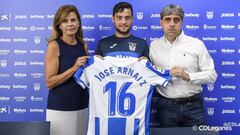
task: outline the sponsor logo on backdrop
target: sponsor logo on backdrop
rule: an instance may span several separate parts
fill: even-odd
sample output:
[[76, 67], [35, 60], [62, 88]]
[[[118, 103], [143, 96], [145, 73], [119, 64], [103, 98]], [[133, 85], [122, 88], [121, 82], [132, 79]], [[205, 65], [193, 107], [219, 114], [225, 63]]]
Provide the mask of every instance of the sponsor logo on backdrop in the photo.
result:
[[10, 101], [10, 97], [2, 96], [0, 96], [0, 101], [1, 101], [5, 102]]
[[200, 14], [196, 13], [185, 13], [185, 15], [184, 13], [185, 17], [198, 18], [199, 18]]
[[10, 52], [10, 50], [3, 49], [5, 50], [0, 50], [0, 55], [8, 55]]
[[25, 43], [29, 40], [26, 38], [13, 38], [13, 42], [23, 42]]
[[96, 17], [92, 14], [84, 14], [83, 16], [82, 14], [82, 19], [94, 19]]
[[238, 12], [238, 17], [240, 17], [240, 12]]
[[30, 60], [29, 65], [38, 66], [43, 66], [44, 64], [44, 62], [36, 61], [31, 61]]
[[222, 97], [222, 99], [224, 102], [231, 103], [235, 101], [235, 97]]
[[221, 18], [228, 17], [234, 17], [234, 13], [222, 13], [221, 16]]
[[54, 17], [53, 13], [52, 15], [47, 14], [46, 17], [49, 19], [53, 19]]
[[29, 111], [31, 113], [44, 113], [44, 109], [36, 108], [30, 108]]
[[138, 20], [142, 20], [144, 16], [144, 13], [142, 12], [137, 12], [136, 15], [137, 13], [137, 18]]
[[11, 14], [0, 14], [1, 18], [1, 22], [10, 22], [11, 20]]
[[46, 52], [43, 50], [30, 50], [30, 53], [33, 54], [44, 54]]
[[221, 65], [223, 66], [228, 65], [226, 66], [231, 65], [235, 65], [235, 61], [222, 61]]
[[17, 20], [27, 19], [27, 15], [15, 15], [14, 19]]
[[236, 85], [220, 85], [220, 88], [223, 89], [228, 89], [235, 90], [236, 89]]
[[207, 108], [207, 111], [208, 115], [212, 116], [214, 113], [215, 108]]
[[221, 49], [221, 52], [224, 54], [234, 54], [235, 53], [235, 49]]
[[84, 38], [84, 41], [87, 42], [95, 42], [95, 38]]
[[95, 30], [95, 27], [93, 26], [82, 26], [82, 29], [86, 31], [90, 31]]
[[27, 85], [17, 85], [13, 84], [12, 87], [14, 89], [27, 89]]
[[112, 15], [110, 14], [98, 14], [98, 18], [107, 18], [111, 19], [112, 17]]
[[30, 15], [30, 19], [44, 19], [46, 17], [43, 15]]
[[34, 43], [36, 44], [40, 44], [41, 40], [41, 36], [34, 36]]
[[211, 54], [216, 54], [217, 52], [217, 50], [213, 49], [207, 51]]
[[23, 61], [16, 61], [15, 63], [14, 61], [14, 66], [26, 66], [27, 64], [27, 62]]
[[43, 27], [31, 26], [30, 29], [32, 31], [44, 31], [45, 29], [45, 27]]
[[19, 50], [15, 49], [14, 52], [16, 55], [22, 55], [27, 53], [27, 50]]
[[23, 102], [28, 98], [25, 96], [14, 96], [14, 100], [17, 102]]
[[223, 41], [230, 41], [234, 42], [235, 41], [235, 37], [220, 37], [220, 40]]
[[221, 29], [226, 30], [232, 30], [236, 27], [233, 25], [221, 25]]
[[204, 101], [209, 102], [217, 102], [218, 99], [213, 97], [204, 97]]
[[11, 87], [11, 85], [0, 85], [0, 89], [8, 89], [8, 91]]
[[112, 30], [112, 27], [111, 26], [107, 26], [99, 25], [99, 30], [102, 30], [100, 31], [105, 30]]
[[4, 26], [0, 27], [0, 31], [11, 31], [11, 27], [2, 27]]
[[221, 74], [223, 78], [234, 78], [236, 75], [232, 73], [223, 73]]
[[160, 38], [154, 37], [150, 37], [150, 41], [153, 41], [158, 39]]
[[31, 96], [31, 101], [34, 102], [42, 102], [43, 101], [43, 97], [39, 97]]
[[160, 14], [151, 14], [150, 18], [160, 18]]
[[31, 73], [32, 78], [39, 78], [43, 77], [43, 73]]
[[33, 87], [35, 91], [39, 91], [41, 87], [40, 84], [41, 83], [35, 83], [34, 82]]
[[240, 23], [238, 26], [238, 29], [240, 29]]
[[207, 83], [207, 87], [208, 91], [213, 91], [214, 89], [214, 84], [212, 83], [208, 84]]
[[154, 30], [162, 30], [162, 27], [159, 25], [151, 25], [151, 29]]
[[240, 49], [238, 49], [238, 53], [240, 54]]
[[0, 65], [3, 69], [4, 68], [6, 67], [8, 63], [7, 60], [0, 60]]
[[46, 27], [49, 29], [47, 30], [53, 30], [53, 27], [51, 26]]
[[206, 13], [207, 19], [213, 19], [214, 15], [214, 12], [212, 11], [207, 11]]
[[9, 78], [10, 76], [10, 74], [6, 74], [0, 73], [0, 78]]
[[135, 25], [131, 28], [135, 31], [138, 30], [147, 30], [148, 29], [147, 26], [139, 26]]
[[218, 27], [214, 25], [210, 25], [204, 24], [203, 27], [203, 29], [208, 30], [216, 30], [217, 28]]
[[202, 37], [202, 40], [205, 41], [213, 41], [215, 42], [219, 39], [217, 37]]
[[0, 114], [10, 114], [10, 106], [0, 106]]
[[195, 25], [186, 25], [186, 29], [189, 30], [198, 30], [199, 28], [199, 26]]
[[235, 114], [235, 112], [236, 114], [235, 109], [223, 109], [222, 112], [222, 114]]
[[0, 42], [5, 42], [10, 43], [11, 41], [11, 39], [9, 38], [0, 38]]
[[13, 108], [13, 112], [17, 114], [23, 114], [27, 112], [27, 110], [23, 108]]
[[27, 74], [25, 73], [14, 73], [14, 77], [17, 78], [23, 78], [27, 77]]
[[14, 30], [17, 31], [26, 31], [27, 29], [27, 27], [18, 26], [14, 26]]

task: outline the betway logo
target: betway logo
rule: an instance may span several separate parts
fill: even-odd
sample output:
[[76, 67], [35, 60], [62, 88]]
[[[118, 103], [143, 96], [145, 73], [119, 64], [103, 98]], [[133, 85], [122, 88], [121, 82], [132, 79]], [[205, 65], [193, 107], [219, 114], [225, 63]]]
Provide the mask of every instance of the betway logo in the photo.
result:
[[199, 18], [200, 14], [194, 13], [185, 13], [185, 17], [190, 17]]
[[44, 111], [44, 109], [31, 108], [30, 107], [29, 111], [35, 113], [43, 113]]
[[47, 18], [49, 19], [53, 19], [54, 17], [54, 15], [51, 15], [47, 14]]
[[225, 78], [231, 78], [235, 77], [235, 74], [231, 73], [222, 73], [222, 77]]
[[217, 98], [209, 97], [204, 97], [204, 101], [209, 102], [216, 102], [217, 100]]
[[202, 40], [205, 41], [213, 41], [215, 42], [219, 39], [217, 37], [203, 37]]
[[45, 18], [44, 15], [30, 15], [30, 18], [33, 19], [44, 19]]
[[233, 61], [222, 61], [221, 65], [224, 65], [222, 66], [227, 65], [235, 65], [235, 62]]
[[32, 61], [30, 61], [30, 65], [36, 65], [43, 66], [44, 64], [44, 62]]
[[27, 85], [12, 85], [13, 87], [13, 89], [27, 89]]
[[110, 18], [111, 20], [112, 16], [111, 14], [110, 14], [98, 14], [98, 18]]
[[230, 41], [234, 42], [235, 41], [235, 37], [220, 37], [220, 40], [223, 41]]
[[221, 85], [221, 89], [230, 89], [235, 90], [236, 86], [237, 85]]
[[235, 53], [235, 50], [233, 49], [221, 49], [221, 52], [225, 54], [231, 54]]
[[235, 99], [235, 97], [222, 97], [222, 100], [225, 102], [229, 102], [230, 103], [234, 101]]
[[84, 41], [89, 42], [94, 42], [95, 40], [95, 38], [84, 38]]
[[221, 28], [225, 30], [232, 30], [236, 27], [233, 25], [221, 25]]
[[234, 17], [234, 13], [222, 13], [221, 15], [222, 19], [224, 17]]

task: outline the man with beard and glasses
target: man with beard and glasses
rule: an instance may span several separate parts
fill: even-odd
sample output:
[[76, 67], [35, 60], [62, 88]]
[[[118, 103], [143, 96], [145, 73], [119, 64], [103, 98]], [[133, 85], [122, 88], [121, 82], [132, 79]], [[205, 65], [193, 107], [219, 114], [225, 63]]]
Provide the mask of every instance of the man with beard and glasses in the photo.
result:
[[112, 20], [115, 26], [115, 34], [111, 36], [101, 39], [98, 44], [96, 51], [96, 55], [99, 55], [103, 57], [107, 56], [120, 57], [118, 58], [134, 57], [142, 59], [143, 58], [148, 58], [149, 52], [149, 48], [146, 41], [143, 39], [133, 36], [130, 32], [131, 26], [132, 28], [133, 18], [133, 11], [132, 6], [130, 3], [126, 2], [119, 2], [114, 6]]
[[159, 111], [160, 127], [191, 127], [195, 125], [200, 125], [205, 124], [203, 103], [202, 103], [200, 94], [202, 90], [201, 84], [209, 83], [213, 83], [216, 81], [217, 75], [214, 68], [214, 64], [213, 60], [209, 54], [208, 51], [203, 42], [196, 38], [185, 35], [182, 29], [183, 20], [184, 16], [184, 12], [180, 6], [170, 4], [162, 9], [160, 15], [161, 19], [160, 22], [164, 32], [164, 36], [158, 39], [151, 42], [149, 56], [152, 62], [157, 66], [170, 70], [170, 74], [172, 75], [172, 79], [167, 87], [157, 86], [157, 90], [160, 95], [159, 104]]

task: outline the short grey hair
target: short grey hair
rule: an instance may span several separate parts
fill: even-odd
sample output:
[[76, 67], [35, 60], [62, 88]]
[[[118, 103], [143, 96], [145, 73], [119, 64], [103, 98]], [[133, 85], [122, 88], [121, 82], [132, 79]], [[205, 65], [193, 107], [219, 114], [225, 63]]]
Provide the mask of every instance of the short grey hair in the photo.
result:
[[175, 5], [171, 4], [166, 6], [161, 10], [161, 11], [160, 15], [161, 19], [162, 20], [164, 16], [171, 15], [177, 15], [181, 17], [182, 21], [183, 21], [184, 16], [184, 12], [182, 8], [178, 5]]

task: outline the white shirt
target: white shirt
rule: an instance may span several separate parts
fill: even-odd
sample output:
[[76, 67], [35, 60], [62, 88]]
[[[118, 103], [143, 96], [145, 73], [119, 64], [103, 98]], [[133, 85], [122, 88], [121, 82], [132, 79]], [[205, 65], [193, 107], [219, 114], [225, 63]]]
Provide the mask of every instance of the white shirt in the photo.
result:
[[151, 42], [149, 56], [153, 64], [161, 67], [166, 69], [170, 69], [175, 66], [179, 66], [184, 67], [185, 72], [189, 74], [190, 81], [186, 81], [179, 78], [173, 77], [168, 86], [166, 87], [157, 86], [157, 91], [163, 96], [170, 98], [183, 98], [192, 96], [201, 92], [202, 90], [201, 84], [208, 83], [212, 83], [216, 81], [217, 75], [214, 68], [214, 63], [205, 46], [203, 42], [196, 38], [185, 35], [183, 31], [181, 33], [172, 44], [167, 40], [165, 36]]
[[104, 57], [104, 60], [97, 57], [92, 57], [87, 60], [87, 65], [84, 69], [80, 67], [74, 76], [76, 80], [83, 88], [88, 87], [89, 89], [89, 110], [88, 135], [93, 135], [97, 134], [102, 135], [124, 135], [122, 134], [131, 135], [135, 134], [144, 135], [148, 135], [150, 130], [149, 126], [151, 98], [153, 90], [153, 86], [158, 84], [164, 86], [166, 86], [170, 78], [169, 74], [169, 70], [159, 69], [154, 68], [150, 62], [145, 59], [138, 62], [138, 58], [124, 58]]

